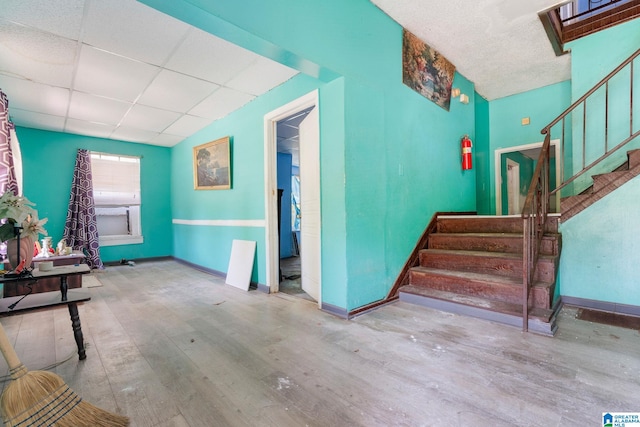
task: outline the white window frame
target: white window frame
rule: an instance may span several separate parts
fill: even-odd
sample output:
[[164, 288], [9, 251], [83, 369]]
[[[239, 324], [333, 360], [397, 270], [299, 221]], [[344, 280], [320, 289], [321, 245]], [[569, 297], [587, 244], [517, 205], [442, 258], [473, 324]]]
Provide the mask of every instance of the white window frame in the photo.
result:
[[[120, 207], [124, 208], [128, 211], [130, 234], [112, 235], [99, 235], [99, 245], [103, 247], [121, 245], [140, 244], [144, 243], [144, 238], [142, 234], [141, 219], [140, 210], [141, 212], [140, 192], [139, 189], [134, 200], [133, 198], [130, 203], [126, 203], [130, 200], [124, 200], [109, 202], [109, 204], [101, 204], [98, 196], [96, 202], [96, 217], [98, 217], [100, 208], [107, 208]], [[94, 167], [93, 160], [97, 159], [119, 161], [130, 161], [134, 158], [139, 164], [142, 157], [132, 156], [128, 156], [97, 152], [91, 152], [92, 168]], [[93, 174], [94, 184], [94, 199], [96, 199], [96, 189], [95, 184], [96, 174]], [[138, 172], [138, 185], [140, 177]]]

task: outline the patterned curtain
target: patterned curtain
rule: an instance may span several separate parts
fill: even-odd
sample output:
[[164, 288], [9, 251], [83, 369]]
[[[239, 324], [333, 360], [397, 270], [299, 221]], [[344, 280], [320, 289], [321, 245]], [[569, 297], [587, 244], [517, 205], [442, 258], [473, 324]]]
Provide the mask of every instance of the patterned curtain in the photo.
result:
[[14, 195], [19, 195], [19, 191], [14, 170], [14, 164], [11, 146], [11, 132], [14, 126], [9, 117], [8, 107], [9, 103], [6, 94], [0, 90], [0, 195], [7, 191], [12, 191]]
[[79, 149], [77, 155], [64, 233], [64, 238], [67, 244], [76, 250], [83, 250], [87, 256], [87, 263], [89, 267], [103, 269], [103, 264], [100, 258], [100, 251], [93, 193], [91, 165], [89, 151], [85, 149]]

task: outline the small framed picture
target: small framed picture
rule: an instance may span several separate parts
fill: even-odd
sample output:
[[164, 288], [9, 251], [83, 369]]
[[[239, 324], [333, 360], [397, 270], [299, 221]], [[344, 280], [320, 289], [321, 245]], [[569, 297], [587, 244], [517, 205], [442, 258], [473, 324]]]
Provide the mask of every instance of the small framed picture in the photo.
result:
[[230, 137], [225, 137], [194, 147], [193, 150], [194, 188], [197, 190], [218, 190], [231, 188], [230, 171]]

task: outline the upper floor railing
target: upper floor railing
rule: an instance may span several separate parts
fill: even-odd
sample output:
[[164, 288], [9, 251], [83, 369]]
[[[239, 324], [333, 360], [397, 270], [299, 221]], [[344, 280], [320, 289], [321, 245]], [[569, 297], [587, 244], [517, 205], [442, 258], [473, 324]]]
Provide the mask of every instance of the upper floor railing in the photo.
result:
[[640, 0], [573, 0], [540, 12], [539, 17], [557, 56], [566, 53], [564, 44], [571, 41], [640, 16]]
[[573, 0], [562, 5], [559, 9], [561, 20], [564, 25], [574, 23], [582, 19], [585, 19], [610, 10], [624, 3], [628, 3], [632, 0]]

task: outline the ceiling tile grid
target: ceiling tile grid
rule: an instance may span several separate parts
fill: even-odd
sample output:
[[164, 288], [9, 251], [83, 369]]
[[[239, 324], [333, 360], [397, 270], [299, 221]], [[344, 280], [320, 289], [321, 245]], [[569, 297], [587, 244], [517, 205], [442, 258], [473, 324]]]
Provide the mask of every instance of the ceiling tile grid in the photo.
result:
[[9, 112], [14, 123], [20, 126], [165, 146], [172, 146], [294, 76], [296, 71], [172, 18], [134, 0], [4, 0], [0, 13], [0, 86], [10, 100]]

